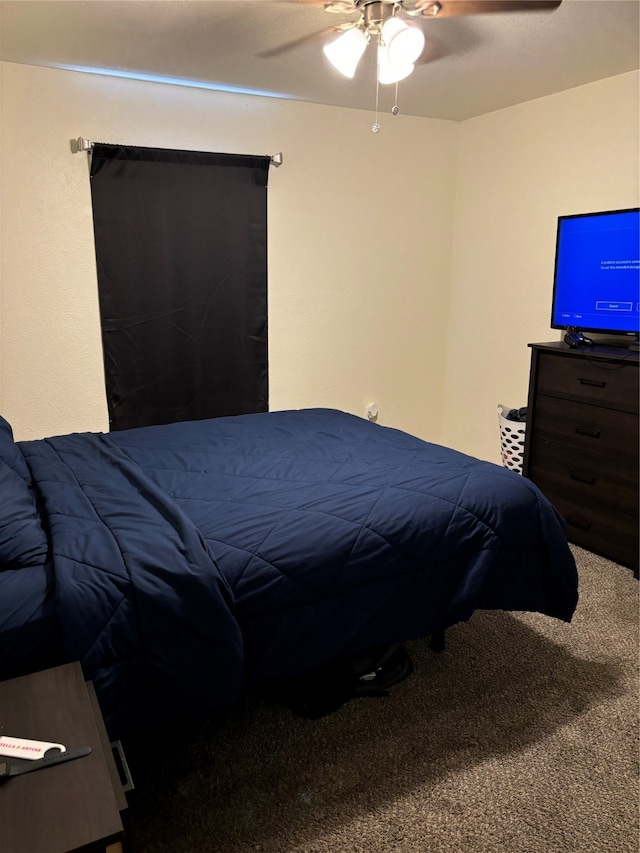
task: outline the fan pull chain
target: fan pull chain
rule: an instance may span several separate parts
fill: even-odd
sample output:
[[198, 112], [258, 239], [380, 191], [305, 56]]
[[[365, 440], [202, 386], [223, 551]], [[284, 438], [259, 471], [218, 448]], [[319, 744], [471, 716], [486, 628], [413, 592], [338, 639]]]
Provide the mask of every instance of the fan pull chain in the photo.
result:
[[378, 122], [378, 112], [379, 90], [379, 82], [376, 78], [376, 96], [375, 117], [375, 121], [372, 127], [372, 132], [377, 133], [381, 130], [381, 126]]
[[378, 121], [379, 90], [379, 53], [378, 55], [376, 77], [376, 94], [375, 117], [375, 121], [372, 127], [372, 132], [377, 133], [382, 129]]
[[396, 81], [395, 92], [395, 101], [391, 111], [394, 116], [398, 115], [399, 113], [398, 98], [398, 81]]

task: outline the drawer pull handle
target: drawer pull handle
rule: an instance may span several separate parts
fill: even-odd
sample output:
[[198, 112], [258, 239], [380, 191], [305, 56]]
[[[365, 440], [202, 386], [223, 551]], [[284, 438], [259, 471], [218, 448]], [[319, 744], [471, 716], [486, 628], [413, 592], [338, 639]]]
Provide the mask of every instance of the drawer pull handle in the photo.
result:
[[570, 478], [576, 481], [589, 485], [595, 485], [596, 479], [594, 476], [582, 475], [576, 472], [570, 471]]
[[578, 425], [575, 426], [575, 431], [577, 434], [597, 438], [601, 438], [601, 431], [585, 427]]
[[129, 767], [124, 752], [120, 739], [110, 743], [116, 767], [122, 787], [122, 792], [127, 793], [135, 788]]
[[591, 523], [577, 517], [568, 515], [566, 519], [567, 524], [578, 528], [585, 531], [590, 531], [591, 527]]
[[583, 378], [579, 378], [578, 380], [581, 385], [600, 388], [606, 388], [606, 381], [599, 380], [594, 380]]

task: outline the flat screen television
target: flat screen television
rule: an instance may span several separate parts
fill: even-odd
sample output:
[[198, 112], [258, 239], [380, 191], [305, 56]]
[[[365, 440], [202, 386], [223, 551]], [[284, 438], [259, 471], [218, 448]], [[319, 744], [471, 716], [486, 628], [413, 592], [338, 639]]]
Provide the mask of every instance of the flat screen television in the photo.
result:
[[[555, 329], [565, 329], [581, 337], [583, 333], [613, 336], [607, 343], [619, 342], [622, 347], [637, 339], [640, 329], [640, 208], [558, 216], [551, 325]], [[594, 339], [592, 343], [605, 343], [604, 339]]]

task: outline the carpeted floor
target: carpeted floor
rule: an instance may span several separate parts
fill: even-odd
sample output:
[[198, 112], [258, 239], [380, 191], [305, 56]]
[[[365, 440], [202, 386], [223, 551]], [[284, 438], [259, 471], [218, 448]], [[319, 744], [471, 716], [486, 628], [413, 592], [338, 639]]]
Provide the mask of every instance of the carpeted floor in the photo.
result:
[[313, 721], [296, 718], [287, 707], [252, 698], [223, 719], [209, 721], [187, 732], [166, 732], [161, 753], [140, 742], [125, 744], [136, 786], [126, 820], [127, 853], [437, 853], [637, 853], [639, 848], [638, 633], [638, 584], [630, 571], [575, 547], [580, 576], [580, 604], [571, 625], [537, 615], [482, 612], [447, 632], [447, 650], [437, 655], [423, 641], [408, 644], [416, 671], [386, 698], [355, 699], [330, 716]]

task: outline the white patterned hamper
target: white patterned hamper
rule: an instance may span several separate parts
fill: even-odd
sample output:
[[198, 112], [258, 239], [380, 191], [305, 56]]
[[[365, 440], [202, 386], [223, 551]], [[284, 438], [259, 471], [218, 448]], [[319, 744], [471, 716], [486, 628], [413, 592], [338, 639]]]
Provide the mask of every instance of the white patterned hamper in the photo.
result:
[[515, 409], [498, 403], [498, 414], [500, 433], [501, 455], [503, 466], [518, 473], [522, 473], [523, 466], [526, 423], [521, 421], [510, 419], [506, 416]]

